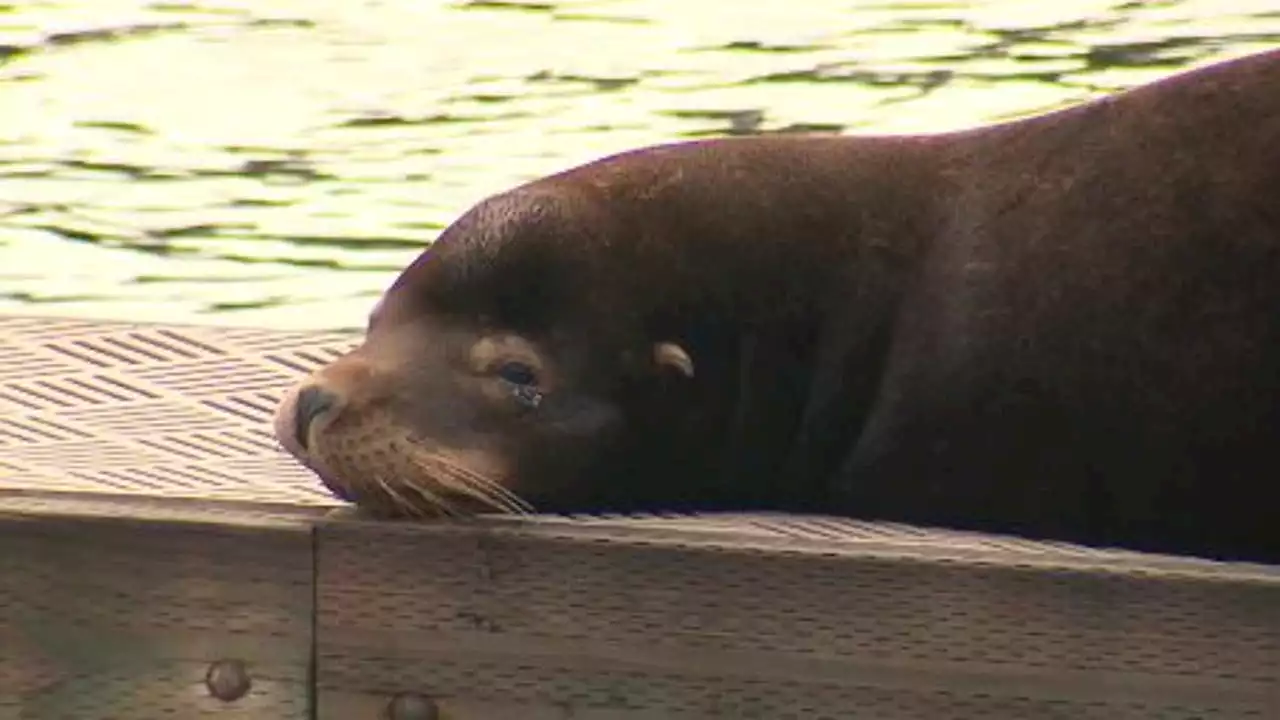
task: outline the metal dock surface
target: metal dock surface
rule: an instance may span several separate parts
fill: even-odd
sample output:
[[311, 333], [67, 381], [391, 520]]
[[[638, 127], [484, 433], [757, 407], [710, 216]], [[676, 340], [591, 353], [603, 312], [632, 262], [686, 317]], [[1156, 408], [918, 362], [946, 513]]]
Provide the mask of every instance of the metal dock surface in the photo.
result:
[[351, 343], [352, 336], [244, 329], [142, 325], [0, 315], [0, 720], [141, 720], [212, 717], [242, 720], [452, 720], [847, 719], [902, 720], [1275, 720], [1280, 717], [1280, 568], [1223, 564], [834, 519], [777, 517], [489, 519], [415, 524], [365, 521], [346, 512], [274, 445], [268, 423], [280, 390]]

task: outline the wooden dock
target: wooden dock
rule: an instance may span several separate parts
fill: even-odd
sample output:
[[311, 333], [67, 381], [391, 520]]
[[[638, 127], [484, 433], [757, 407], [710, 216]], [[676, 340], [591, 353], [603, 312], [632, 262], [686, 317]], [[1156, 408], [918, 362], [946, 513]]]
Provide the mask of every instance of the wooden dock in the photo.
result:
[[1208, 562], [832, 519], [776, 516], [492, 519], [411, 524], [360, 520], [323, 492], [313, 478], [275, 448], [268, 423], [280, 390], [354, 340], [343, 335], [0, 316], [0, 720], [311, 720], [660, 720], [1275, 720], [1280, 717], [1280, 568]]

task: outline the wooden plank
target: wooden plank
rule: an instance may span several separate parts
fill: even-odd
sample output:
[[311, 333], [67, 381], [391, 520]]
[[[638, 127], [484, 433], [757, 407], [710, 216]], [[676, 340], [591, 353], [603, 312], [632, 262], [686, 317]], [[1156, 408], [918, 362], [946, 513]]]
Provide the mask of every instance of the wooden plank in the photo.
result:
[[307, 512], [291, 518], [277, 511], [181, 502], [175, 507], [118, 498], [31, 495], [0, 497], [0, 716], [30, 720], [152, 720], [213, 717], [242, 720], [305, 720], [312, 716], [310, 670], [312, 656], [313, 574], [312, 536]]
[[320, 720], [372, 717], [403, 693], [430, 698], [448, 718], [579, 718], [586, 720], [797, 718], [928, 720], [1091, 720], [1273, 718], [1280, 696], [1280, 574], [1272, 569], [1108, 553], [1048, 551], [1029, 543], [987, 543], [980, 537], [935, 544], [910, 533], [847, 533], [843, 539], [803, 537], [813, 520], [776, 520], [794, 533], [759, 533], [742, 517], [735, 531], [637, 529], [622, 523], [482, 523], [417, 525], [328, 521], [318, 527], [317, 716]]

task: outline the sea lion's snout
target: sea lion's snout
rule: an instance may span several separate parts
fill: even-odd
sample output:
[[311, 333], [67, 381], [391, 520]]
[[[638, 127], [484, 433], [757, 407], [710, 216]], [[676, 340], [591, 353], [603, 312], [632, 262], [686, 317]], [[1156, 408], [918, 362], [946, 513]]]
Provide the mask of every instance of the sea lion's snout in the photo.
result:
[[293, 439], [302, 450], [308, 450], [310, 445], [310, 428], [319, 417], [335, 408], [339, 403], [340, 398], [336, 393], [320, 385], [310, 384], [300, 389], [293, 400]]
[[[273, 422], [274, 435], [280, 446], [302, 464], [317, 473], [336, 494], [346, 499], [350, 493], [334, 486], [336, 470], [330, 457], [333, 445], [345, 432], [335, 429], [335, 425], [348, 424], [362, 430], [369, 423], [370, 405], [376, 405], [380, 389], [372, 369], [359, 355], [353, 353], [311, 375], [286, 392], [278, 405]], [[346, 422], [354, 412], [353, 422]]]
[[510, 473], [512, 442], [497, 441], [534, 422], [539, 407], [520, 402], [553, 388], [551, 375], [526, 343], [484, 340], [442, 331], [432, 332], [427, 322], [402, 327], [399, 333], [382, 333], [305, 377], [281, 399], [274, 420], [274, 434], [281, 447], [315, 475], [334, 496], [378, 513], [395, 516], [460, 515], [494, 511], [527, 514], [531, 508], [503, 483]]

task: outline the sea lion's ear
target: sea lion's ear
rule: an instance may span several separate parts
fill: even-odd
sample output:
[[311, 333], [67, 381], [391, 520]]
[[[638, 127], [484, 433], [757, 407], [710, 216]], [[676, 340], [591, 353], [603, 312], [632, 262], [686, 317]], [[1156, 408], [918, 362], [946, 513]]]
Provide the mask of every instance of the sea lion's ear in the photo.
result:
[[662, 342], [654, 345], [653, 352], [655, 361], [659, 366], [673, 369], [686, 378], [692, 378], [694, 374], [694, 363], [688, 354], [680, 345], [669, 342]]

